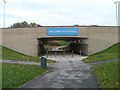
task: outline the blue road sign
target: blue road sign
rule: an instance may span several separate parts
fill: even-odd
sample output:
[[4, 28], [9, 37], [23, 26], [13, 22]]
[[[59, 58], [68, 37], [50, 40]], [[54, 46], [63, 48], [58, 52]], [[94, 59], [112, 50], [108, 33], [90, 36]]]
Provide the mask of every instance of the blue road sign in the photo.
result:
[[78, 30], [78, 28], [48, 28], [48, 35], [79, 35]]

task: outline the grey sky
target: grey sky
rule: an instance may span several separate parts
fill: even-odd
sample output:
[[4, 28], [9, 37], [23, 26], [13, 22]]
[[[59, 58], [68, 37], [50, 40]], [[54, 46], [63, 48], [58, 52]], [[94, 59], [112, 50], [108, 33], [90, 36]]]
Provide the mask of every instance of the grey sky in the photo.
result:
[[[45, 25], [72, 25], [76, 24], [83, 25], [93, 25], [91, 24], [98, 25], [103, 25], [112, 26], [116, 25], [116, 10], [115, 3], [114, 5], [115, 0], [6, 0], [6, 27], [7, 27], [17, 22], [27, 21], [28, 23], [33, 22], [39, 23], [39, 24], [44, 26]], [[3, 27], [3, 0], [1, 0], [0, 3], [0, 28]]]

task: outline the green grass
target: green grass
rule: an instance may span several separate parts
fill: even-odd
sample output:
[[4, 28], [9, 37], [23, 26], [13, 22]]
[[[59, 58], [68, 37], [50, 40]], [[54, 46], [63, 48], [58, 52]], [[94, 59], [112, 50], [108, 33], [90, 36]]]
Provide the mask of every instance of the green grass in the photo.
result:
[[45, 49], [47, 50], [48, 49], [49, 50], [53, 48], [60, 47], [56, 45], [44, 45]]
[[2, 87], [2, 63], [0, 63], [0, 90]]
[[89, 56], [88, 58], [82, 60], [85, 62], [90, 63], [92, 63], [102, 61], [110, 60], [111, 59], [118, 58], [118, 53], [119, 51], [120, 53], [120, 51], [117, 50], [120, 50], [118, 48], [120, 45], [120, 43], [118, 43], [113, 45], [107, 49], [97, 53]]
[[46, 68], [42, 68], [39, 66], [32, 65], [28, 65], [14, 64], [3, 63], [2, 66], [2, 71], [3, 69], [2, 76], [3, 74], [2, 79], [2, 88], [16, 88], [22, 85], [38, 76], [45, 72], [46, 72], [50, 69]]
[[58, 43], [60, 46], [64, 46], [69, 44], [69, 42], [60, 40]]
[[2, 58], [2, 46], [0, 44], [0, 58]]
[[58, 49], [62, 50], [65, 50], [66, 51], [68, 46], [64, 47]]
[[101, 88], [118, 88], [118, 61], [115, 61], [106, 63], [98, 65], [97, 65], [93, 67], [93, 70], [96, 76]]
[[55, 45], [50, 45], [49, 43], [45, 45], [44, 44], [45, 49], [50, 49], [62, 46], [65, 46], [69, 44], [69, 42], [67, 41], [60, 40], [56, 42], [58, 43]]
[[[40, 58], [38, 57], [29, 56], [15, 51], [5, 47], [4, 46], [0, 46], [0, 49], [2, 47], [2, 57], [0, 57], [0, 58], [5, 59], [11, 60], [22, 61], [27, 61], [40, 62]], [[55, 63], [55, 61], [51, 60], [47, 60], [48, 63]]]

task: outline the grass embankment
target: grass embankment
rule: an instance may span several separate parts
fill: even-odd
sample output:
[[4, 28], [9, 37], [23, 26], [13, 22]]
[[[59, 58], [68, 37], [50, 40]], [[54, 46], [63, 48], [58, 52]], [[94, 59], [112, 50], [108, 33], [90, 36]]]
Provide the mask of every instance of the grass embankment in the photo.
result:
[[[119, 74], [118, 69], [118, 61], [114, 61], [110, 62], [102, 64], [97, 65], [93, 67], [92, 68], [96, 76], [98, 81], [101, 88], [118, 88], [118, 72]], [[120, 57], [118, 55], [119, 50], [118, 52], [119, 49], [118, 48], [120, 45], [120, 43], [119, 43], [117, 44], [116, 44], [103, 51], [100, 52], [89, 56], [88, 58], [83, 60], [84, 61], [88, 63], [92, 63], [97, 62], [104, 61]]]
[[65, 46], [69, 44], [69, 42], [67, 41], [63, 41], [61, 40], [57, 43], [61, 46]]
[[102, 61], [110, 60], [111, 59], [118, 58], [118, 53], [119, 51], [120, 53], [120, 51], [117, 50], [120, 50], [118, 48], [120, 45], [120, 43], [118, 43], [112, 46], [107, 49], [97, 53], [89, 56], [89, 57], [83, 60], [84, 62], [91, 63]]
[[[38, 57], [29, 56], [15, 51], [5, 47], [4, 46], [0, 46], [1, 47], [2, 47], [2, 57], [0, 57], [1, 58], [4, 60], [5, 59], [11, 60], [22, 61], [29, 61], [36, 62], [40, 62], [40, 58]], [[55, 63], [55, 61], [51, 60], [47, 60], [48, 63]]]
[[56, 45], [46, 45], [44, 46], [46, 50], [48, 49], [49, 50], [53, 48], [60, 47]]
[[45, 47], [45, 49], [49, 49], [50, 51], [50, 49], [62, 46], [65, 46], [69, 44], [69, 42], [67, 41], [59, 40], [55, 40], [57, 41], [52, 41], [52, 42], [47, 44], [43, 47]]
[[2, 63], [0, 63], [0, 90], [2, 87]]
[[38, 76], [47, 71], [48, 71], [48, 68], [42, 68], [39, 66], [32, 65], [28, 65], [14, 64], [3, 63], [2, 68], [2, 88], [16, 88], [22, 85]]
[[97, 65], [93, 67], [93, 70], [95, 74], [101, 88], [118, 88], [118, 81], [119, 83], [118, 78], [118, 61], [114, 61], [112, 62], [105, 63], [103, 64]]

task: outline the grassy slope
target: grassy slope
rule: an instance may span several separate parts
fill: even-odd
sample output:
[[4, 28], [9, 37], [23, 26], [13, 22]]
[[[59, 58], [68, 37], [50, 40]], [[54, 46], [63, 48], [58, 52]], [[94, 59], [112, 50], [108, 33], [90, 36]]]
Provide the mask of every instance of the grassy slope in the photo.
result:
[[89, 63], [90, 63], [102, 61], [108, 60], [116, 58], [118, 58], [118, 48], [120, 45], [120, 43], [118, 43], [114, 45], [105, 50], [92, 55], [91, 55], [87, 58], [82, 61]]
[[[15, 51], [5, 47], [1, 46], [0, 47], [2, 47], [2, 59], [14, 60], [21, 61], [27, 61], [40, 62], [40, 58], [26, 55]], [[55, 63], [55, 61], [51, 60], [47, 60], [48, 63]], [[0, 56], [0, 58], [1, 58], [1, 57]]]
[[[101, 88], [118, 88], [118, 61], [114, 61], [112, 62], [105, 63], [103, 64], [97, 65], [92, 68], [96, 76]], [[91, 63], [103, 61], [112, 59], [120, 57], [118, 56], [118, 52], [120, 52], [118, 48], [120, 45], [120, 43], [119, 43], [117, 44], [116, 44], [101, 52], [99, 52], [95, 54], [91, 55], [86, 59], [82, 60], [88, 63]]]
[[69, 44], [69, 42], [60, 40], [58, 43], [60, 46], [64, 46]]
[[65, 46], [69, 44], [69, 42], [60, 40], [58, 40], [57, 44], [59, 45], [51, 45], [49, 44], [45, 45], [45, 48], [48, 49], [55, 48], [56, 47]]
[[98, 65], [93, 67], [93, 69], [97, 78], [97, 79], [99, 82], [101, 88], [118, 88], [118, 61], [114, 61], [112, 62], [106, 63]]
[[0, 63], [0, 90], [1, 90], [2, 86], [2, 63]]
[[48, 71], [48, 68], [42, 68], [39, 66], [26, 65], [14, 64], [3, 63], [2, 68], [3, 72], [1, 73], [3, 74], [2, 81], [2, 87], [5, 88], [15, 88], [20, 86], [29, 81], [33, 79], [39, 75], [45, 72], [46, 71]]

